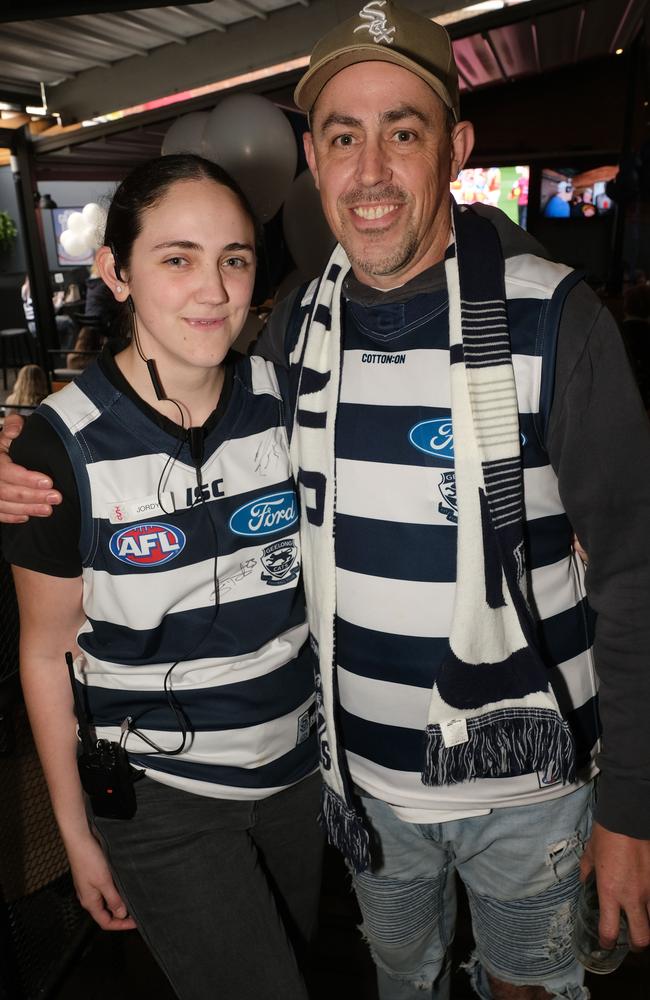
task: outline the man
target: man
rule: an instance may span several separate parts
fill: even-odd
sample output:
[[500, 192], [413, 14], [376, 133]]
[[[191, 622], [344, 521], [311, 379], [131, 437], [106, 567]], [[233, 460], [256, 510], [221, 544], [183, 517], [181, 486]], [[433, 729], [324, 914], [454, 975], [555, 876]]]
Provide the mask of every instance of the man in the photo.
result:
[[[583, 876], [595, 865], [601, 898], [603, 944], [613, 944], [624, 908], [635, 947], [649, 944], [650, 833], [648, 729], [643, 706], [650, 698], [647, 664], [648, 529], [650, 436], [611, 320], [571, 270], [544, 260], [541, 248], [496, 212], [451, 211], [449, 185], [472, 151], [472, 126], [459, 120], [456, 70], [447, 33], [428, 20], [384, 0], [369, 4], [319, 42], [295, 98], [311, 119], [304, 145], [329, 224], [340, 242], [322, 278], [278, 307], [262, 350], [288, 364], [297, 402], [292, 446], [303, 506], [303, 568], [320, 668], [320, 723], [326, 819], [330, 836], [350, 860], [383, 998], [448, 997], [448, 951], [455, 916], [454, 869], [467, 884], [477, 948], [469, 967], [475, 989], [484, 998], [586, 997], [570, 942], [580, 855]], [[590, 839], [592, 748], [597, 739], [590, 622], [579, 571], [570, 556], [571, 524], [590, 554], [590, 600], [600, 615], [596, 643], [605, 736], [600, 797]], [[0, 510], [5, 519], [41, 512], [35, 476], [3, 465]]]
[[544, 209], [544, 215], [549, 218], [568, 218], [571, 213], [571, 208], [570, 203], [573, 197], [573, 187], [570, 181], [562, 181], [558, 183], [556, 191], [549, 199]]

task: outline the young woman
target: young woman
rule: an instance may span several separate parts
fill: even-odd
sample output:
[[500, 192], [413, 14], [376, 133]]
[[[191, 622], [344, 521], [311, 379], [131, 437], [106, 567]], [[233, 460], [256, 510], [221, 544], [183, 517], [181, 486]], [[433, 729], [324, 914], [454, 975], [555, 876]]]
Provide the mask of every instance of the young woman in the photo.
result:
[[[137, 168], [119, 187], [110, 209], [97, 269], [127, 313], [132, 336], [125, 350], [104, 353], [77, 381], [45, 401], [15, 445], [15, 456], [50, 473], [65, 496], [52, 517], [6, 528], [4, 554], [13, 565], [21, 616], [21, 672], [30, 718], [80, 900], [103, 929], [125, 929], [137, 925], [182, 1000], [307, 997], [291, 944], [304, 947], [315, 925], [322, 841], [315, 821], [318, 808], [313, 681], [301, 589], [297, 502], [289, 467], [283, 393], [272, 365], [258, 358], [229, 361], [228, 352], [247, 316], [255, 276], [255, 228], [241, 192], [218, 167], [193, 155], [163, 157]], [[75, 682], [95, 737], [125, 746], [131, 766], [144, 774], [133, 785], [138, 807], [132, 819], [88, 816], [75, 760], [78, 748], [72, 691], [64, 657], [73, 651]]]
[[38, 406], [48, 393], [48, 385], [45, 373], [38, 364], [29, 364], [23, 366], [19, 371], [12, 391], [5, 401], [5, 406], [10, 407], [9, 412], [16, 412], [20, 414], [30, 414], [33, 407]]

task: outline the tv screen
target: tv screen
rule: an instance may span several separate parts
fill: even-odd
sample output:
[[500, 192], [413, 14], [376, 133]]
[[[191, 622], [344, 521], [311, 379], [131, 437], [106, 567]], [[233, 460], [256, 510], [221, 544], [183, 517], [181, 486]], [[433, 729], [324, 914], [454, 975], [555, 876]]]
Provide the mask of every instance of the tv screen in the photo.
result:
[[527, 217], [529, 178], [530, 173], [529, 166], [477, 167], [463, 169], [456, 180], [451, 185], [452, 194], [458, 203], [468, 204], [483, 203], [495, 206], [502, 210], [515, 222], [523, 228], [527, 228]]
[[52, 217], [58, 265], [62, 267], [66, 267], [84, 265], [92, 265], [94, 259], [94, 255], [93, 251], [89, 251], [81, 257], [71, 257], [65, 250], [61, 243], [60, 239], [62, 232], [66, 229], [69, 216], [74, 212], [82, 212], [82, 207], [76, 208], [67, 207], [52, 209]]
[[618, 166], [605, 166], [583, 171], [570, 168], [543, 168], [542, 175], [540, 197], [540, 210], [543, 217], [550, 219], [583, 218], [589, 219], [604, 215], [612, 211], [614, 203], [607, 193], [607, 184], [616, 178], [619, 171]]

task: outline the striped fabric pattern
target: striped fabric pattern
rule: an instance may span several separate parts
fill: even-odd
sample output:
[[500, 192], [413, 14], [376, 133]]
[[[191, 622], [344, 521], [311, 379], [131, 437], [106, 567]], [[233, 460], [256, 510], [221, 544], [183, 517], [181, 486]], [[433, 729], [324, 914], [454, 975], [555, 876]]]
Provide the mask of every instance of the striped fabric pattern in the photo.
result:
[[[537, 773], [494, 779], [484, 778], [454, 786], [424, 787], [420, 774], [422, 733], [426, 724], [429, 693], [447, 650], [455, 597], [457, 531], [454, 493], [446, 490], [454, 478], [453, 429], [451, 417], [449, 343], [445, 294], [412, 303], [402, 322], [414, 332], [375, 339], [362, 329], [375, 319], [354, 304], [348, 306], [337, 435], [337, 663], [343, 740], [355, 785], [391, 804], [406, 821], [435, 822], [564, 793], [568, 789]], [[507, 304], [521, 429], [526, 541], [532, 598], [540, 621], [539, 634], [551, 682], [576, 738], [580, 764], [584, 768], [599, 737], [592, 652], [593, 623], [586, 601], [582, 566], [570, 556], [571, 529], [557, 491], [557, 479], [541, 442], [540, 401], [543, 367], [542, 349], [549, 335], [544, 323], [555, 290], [567, 276], [569, 270], [534, 259], [528, 262], [537, 283], [522, 274], [520, 257], [506, 265]], [[409, 429], [430, 419], [445, 430], [428, 454], [414, 447], [409, 439]], [[406, 356], [403, 365], [379, 365], [370, 359], [387, 352]], [[541, 276], [546, 277], [545, 298], [540, 297]]]
[[505, 301], [497, 299], [469, 302], [461, 298], [461, 320], [463, 331], [464, 360], [466, 367], [480, 367], [509, 363], [510, 355], [510, 344]]
[[[339, 390], [335, 347], [307, 353], [309, 366], [328, 374], [339, 399], [336, 421], [336, 476], [327, 461], [318, 465], [316, 446], [308, 445], [301, 457], [303, 475], [324, 477], [318, 518], [306, 511], [311, 526], [327, 525], [329, 504], [336, 497], [336, 595], [335, 644], [328, 638], [329, 565], [314, 559], [323, 571], [309, 583], [316, 596], [311, 621], [325, 676], [330, 648], [336, 657], [340, 734], [353, 781], [368, 793], [391, 803], [402, 817], [413, 822], [435, 822], [565, 793], [572, 786], [563, 786], [554, 773], [530, 772], [441, 786], [424, 786], [421, 777], [422, 742], [430, 696], [448, 647], [456, 590], [457, 517], [449, 368], [456, 360], [448, 338], [446, 295], [418, 296], [391, 325], [351, 303], [346, 303], [345, 350]], [[529, 593], [538, 623], [538, 638], [549, 680], [575, 740], [581, 772], [586, 778], [599, 732], [592, 653], [593, 620], [586, 602], [582, 571], [570, 555], [571, 530], [557, 492], [557, 480], [544, 449], [543, 377], [553, 366], [554, 339], [564, 298], [574, 279], [568, 269], [526, 254], [506, 261], [506, 302], [522, 449]], [[303, 324], [292, 357], [296, 390], [301, 390], [297, 374], [305, 368], [305, 335], [319, 339], [319, 327], [336, 330], [336, 317], [325, 315], [322, 290], [313, 285], [302, 300]], [[517, 487], [506, 457], [494, 471], [495, 518], [507, 522], [521, 500], [521, 474]], [[331, 721], [320, 737], [328, 758], [333, 758], [330, 692], [324, 683], [324, 711]], [[299, 397], [298, 411], [323, 411], [324, 402], [305, 393]], [[422, 451], [409, 437], [416, 428], [432, 428]], [[344, 778], [331, 780], [332, 788], [345, 788]], [[309, 319], [318, 300], [319, 323]], [[341, 308], [335, 296], [331, 309]]]
[[206, 436], [200, 486], [188, 449], [117, 390], [97, 365], [87, 370], [78, 381], [48, 399], [41, 410], [60, 435], [71, 458], [79, 489], [82, 513], [83, 602], [87, 619], [77, 638], [82, 652], [75, 664], [76, 677], [99, 738], [118, 739], [122, 720], [131, 716], [133, 727], [168, 753], [180, 745], [179, 723], [162, 688], [165, 675], [173, 663], [172, 687], [190, 733], [187, 748], [176, 757], [157, 754], [134, 732], [125, 741], [132, 760], [153, 778], [189, 792], [232, 799], [258, 799], [287, 787], [313, 771], [316, 761], [313, 673], [299, 572], [301, 560], [297, 500], [290, 471], [283, 395], [273, 365], [255, 357], [238, 363], [231, 400], [219, 423]]

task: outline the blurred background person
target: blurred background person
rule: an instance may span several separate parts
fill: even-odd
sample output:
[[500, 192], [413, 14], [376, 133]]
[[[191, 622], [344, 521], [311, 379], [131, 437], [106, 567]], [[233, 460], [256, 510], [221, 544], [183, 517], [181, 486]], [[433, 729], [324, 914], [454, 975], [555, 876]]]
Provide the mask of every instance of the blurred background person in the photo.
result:
[[47, 379], [44, 371], [39, 365], [29, 364], [22, 367], [18, 373], [12, 392], [5, 401], [5, 406], [12, 412], [17, 412], [21, 414], [30, 414], [49, 393]]
[[562, 181], [558, 183], [556, 192], [548, 201], [544, 209], [544, 216], [548, 218], [565, 218], [570, 216], [571, 210], [570, 204], [573, 196], [573, 185], [568, 181]]
[[[55, 320], [58, 333], [60, 346], [64, 349], [71, 349], [75, 339], [77, 328], [75, 322], [67, 315], [56, 313]], [[36, 338], [37, 334], [29, 276], [26, 274], [21, 290], [21, 296], [26, 324], [30, 333]], [[59, 292], [53, 298], [53, 303], [55, 310], [61, 304]]]
[[83, 326], [78, 334], [74, 346], [73, 351], [68, 353], [66, 359], [66, 368], [76, 370], [82, 371], [91, 364], [95, 357], [100, 351], [105, 341], [97, 328], [90, 326]]

